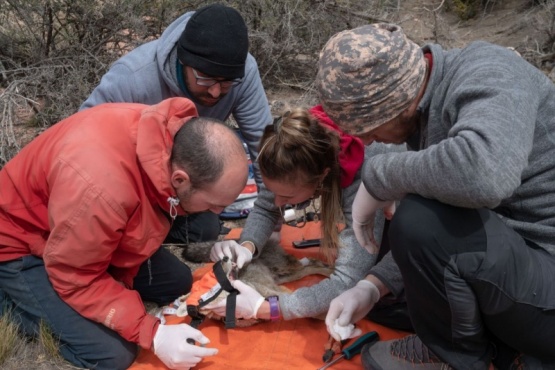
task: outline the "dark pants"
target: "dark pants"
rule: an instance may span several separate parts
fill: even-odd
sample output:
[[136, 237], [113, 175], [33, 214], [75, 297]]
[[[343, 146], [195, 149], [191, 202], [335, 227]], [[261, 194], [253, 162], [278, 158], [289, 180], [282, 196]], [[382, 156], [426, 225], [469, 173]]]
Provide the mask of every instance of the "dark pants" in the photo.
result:
[[[92, 369], [126, 369], [133, 363], [138, 351], [137, 345], [126, 341], [114, 331], [99, 323], [86, 319], [61, 300], [50, 283], [42, 259], [32, 256], [28, 256], [11, 261], [0, 263], [0, 314], [11, 312], [13, 318], [25, 334], [36, 337], [41, 320], [47, 325], [55, 336], [59, 338], [61, 355], [68, 361], [76, 366]], [[192, 284], [192, 274], [189, 268], [167, 250], [162, 248], [143, 264], [134, 282], [134, 289], [138, 291], [143, 299], [161, 303], [168, 303], [189, 291]]]
[[192, 214], [188, 216], [178, 216], [174, 221], [169, 233], [164, 242], [165, 243], [178, 243], [183, 244], [207, 241], [213, 241], [217, 240], [220, 233], [221, 225], [218, 215], [211, 212], [204, 212], [202, 213]]
[[486, 369], [495, 351], [492, 341], [540, 359], [546, 363], [555, 362], [555, 286], [555, 257], [527, 242], [490, 210], [461, 208], [447, 205], [415, 195], [409, 195], [401, 203], [390, 225], [389, 237], [393, 256], [400, 268], [405, 284], [405, 290], [411, 319], [417, 333], [424, 343], [437, 355], [457, 369]]
[[[410, 332], [414, 332], [414, 328], [410, 319], [405, 296], [403, 295], [394, 299], [389, 295], [379, 300], [367, 315], [366, 318], [376, 323], [395, 329]], [[390, 250], [388, 234], [390, 221], [385, 219], [381, 244], [377, 258], [375, 263], [379, 263], [382, 259]]]

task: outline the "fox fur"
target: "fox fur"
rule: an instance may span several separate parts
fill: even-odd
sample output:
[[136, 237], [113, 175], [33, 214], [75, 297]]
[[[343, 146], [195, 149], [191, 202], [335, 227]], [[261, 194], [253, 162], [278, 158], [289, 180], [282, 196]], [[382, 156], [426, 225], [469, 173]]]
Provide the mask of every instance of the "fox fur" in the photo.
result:
[[[289, 291], [280, 284], [295, 281], [309, 275], [316, 274], [328, 277], [334, 270], [318, 259], [308, 258], [299, 259], [285, 252], [278, 242], [271, 240], [264, 247], [259, 256], [238, 270], [234, 262], [225, 258], [222, 266], [229, 279], [238, 279], [249, 285], [259, 292], [263, 297], [267, 297]], [[215, 242], [190, 243], [182, 252], [182, 257], [186, 260], [197, 263], [210, 262], [210, 251]], [[180, 305], [177, 310], [177, 316], [187, 316], [187, 302], [188, 294], [179, 298]], [[254, 325], [260, 321], [256, 319], [245, 320], [241, 319], [236, 321], [237, 326], [242, 327]], [[224, 319], [210, 311], [201, 309], [200, 313], [207, 318], [218, 320]], [[218, 295], [217, 300], [225, 299], [228, 295], [225, 290]]]
[[[309, 258], [304, 258], [300, 260], [284, 251], [277, 241], [270, 239], [258, 257], [238, 271], [233, 261], [227, 261], [222, 265], [227, 276], [232, 279], [237, 278], [257, 290], [263, 297], [267, 297], [289, 291], [280, 285], [297, 280], [312, 274], [317, 274], [329, 277], [334, 270], [320, 260]], [[196, 263], [210, 262], [210, 252], [214, 242], [202, 242], [200, 243], [192, 243], [182, 251], [182, 257], [186, 260]], [[343, 343], [329, 336], [325, 346], [326, 353], [331, 356], [341, 352]], [[237, 327], [247, 327], [260, 323], [260, 319], [239, 319], [235, 321]], [[188, 295], [179, 298], [181, 304], [178, 309], [178, 316], [185, 316], [187, 307], [185, 302]], [[223, 321], [223, 318], [210, 311], [200, 310], [206, 318]], [[222, 291], [217, 299], [224, 299], [228, 296], [228, 292]]]
[[[308, 258], [299, 259], [285, 252], [283, 248], [274, 240], [271, 239], [262, 249], [260, 255], [238, 271], [236, 278], [251, 286], [255, 289], [264, 297], [280, 294], [288, 290], [279, 285], [298, 280], [308, 275], [317, 274], [328, 277], [333, 271], [333, 269], [318, 259]], [[182, 257], [186, 260], [197, 263], [210, 262], [210, 251], [215, 242], [202, 242], [198, 243], [192, 243], [185, 247], [182, 253]]]

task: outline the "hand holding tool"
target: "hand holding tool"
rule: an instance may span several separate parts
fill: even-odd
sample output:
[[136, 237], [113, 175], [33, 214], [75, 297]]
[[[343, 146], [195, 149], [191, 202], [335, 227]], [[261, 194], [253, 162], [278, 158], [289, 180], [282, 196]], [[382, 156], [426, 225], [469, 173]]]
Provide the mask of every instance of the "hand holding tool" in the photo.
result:
[[349, 360], [350, 359], [361, 352], [362, 347], [366, 344], [379, 340], [378, 332], [373, 331], [363, 335], [357, 339], [354, 343], [350, 345], [346, 348], [342, 350], [342, 354], [333, 361], [318, 369], [319, 370], [323, 370], [328, 368], [344, 358]]

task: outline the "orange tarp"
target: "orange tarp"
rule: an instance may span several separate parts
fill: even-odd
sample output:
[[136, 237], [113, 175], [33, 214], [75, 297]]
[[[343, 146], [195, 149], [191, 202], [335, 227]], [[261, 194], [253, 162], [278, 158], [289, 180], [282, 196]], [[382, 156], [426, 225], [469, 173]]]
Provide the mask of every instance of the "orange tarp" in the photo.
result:
[[[205, 358], [195, 369], [279, 370], [286, 369], [317, 369], [324, 365], [322, 358], [328, 334], [323, 320], [305, 318], [287, 321], [267, 322], [244, 328], [225, 329], [223, 323], [207, 320], [199, 328], [212, 342], [207, 346], [218, 348], [219, 352], [216, 356]], [[293, 240], [319, 238], [319, 226], [309, 222], [302, 230], [287, 226], [282, 227], [282, 244], [287, 251], [299, 257], [307, 256], [314, 257], [318, 256], [318, 247], [295, 250], [291, 244]], [[142, 350], [130, 370], [166, 370], [165, 366], [152, 352]], [[378, 332], [382, 341], [401, 337], [407, 334], [381, 326], [362, 319], [357, 325], [365, 332], [374, 330]], [[361, 369], [360, 355], [350, 360], [344, 360], [334, 365], [330, 369]], [[289, 288], [293, 289], [314, 284], [323, 278], [318, 276], [308, 276], [298, 281], [285, 285]], [[189, 318], [180, 318], [173, 316], [165, 316], [169, 324], [189, 322]], [[199, 278], [212, 268], [210, 263], [194, 272], [195, 279]], [[227, 238], [236, 239], [241, 231], [233, 230]]]

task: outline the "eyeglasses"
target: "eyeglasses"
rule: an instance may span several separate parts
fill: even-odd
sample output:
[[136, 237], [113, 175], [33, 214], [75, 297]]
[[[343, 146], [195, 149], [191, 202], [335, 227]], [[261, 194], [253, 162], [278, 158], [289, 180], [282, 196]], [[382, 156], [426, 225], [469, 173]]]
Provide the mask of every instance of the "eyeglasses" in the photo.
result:
[[219, 83], [222, 89], [228, 89], [232, 87], [237, 85], [242, 82], [242, 79], [240, 78], [232, 80], [217, 80], [211, 77], [207, 77], [199, 76], [197, 71], [192, 67], [193, 74], [196, 79], [196, 84], [200, 86], [209, 87], [213, 86]]

